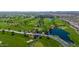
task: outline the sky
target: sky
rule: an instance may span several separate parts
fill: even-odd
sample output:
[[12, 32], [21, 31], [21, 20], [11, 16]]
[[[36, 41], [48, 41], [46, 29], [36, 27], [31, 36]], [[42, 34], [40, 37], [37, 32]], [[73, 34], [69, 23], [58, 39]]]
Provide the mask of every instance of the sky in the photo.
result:
[[79, 1], [77, 0], [0, 0], [0, 11], [79, 11]]

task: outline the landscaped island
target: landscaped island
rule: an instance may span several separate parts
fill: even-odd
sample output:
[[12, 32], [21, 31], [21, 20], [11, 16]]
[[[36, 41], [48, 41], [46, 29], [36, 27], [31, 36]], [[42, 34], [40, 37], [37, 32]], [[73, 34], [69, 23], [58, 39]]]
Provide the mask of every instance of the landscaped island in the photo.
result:
[[71, 23], [63, 19], [59, 16], [47, 15], [36, 15], [38, 16], [34, 15], [29, 15], [31, 16], [23, 15], [13, 15], [11, 16], [1, 16], [0, 19], [0, 46], [3, 47], [64, 47], [62, 46], [67, 47], [72, 47], [79, 46], [79, 32], [74, 26], [73, 27]]

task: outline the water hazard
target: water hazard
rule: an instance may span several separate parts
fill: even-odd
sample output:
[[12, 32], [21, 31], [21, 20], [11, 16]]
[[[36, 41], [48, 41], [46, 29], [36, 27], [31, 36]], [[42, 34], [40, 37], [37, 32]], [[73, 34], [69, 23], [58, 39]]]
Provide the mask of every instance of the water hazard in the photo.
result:
[[69, 43], [75, 43], [69, 38], [68, 34], [69, 36], [69, 33], [63, 30], [58, 28], [53, 28], [55, 29], [50, 29], [50, 32], [49, 30], [48, 34], [53, 35], [57, 35], [58, 36], [65, 41]]

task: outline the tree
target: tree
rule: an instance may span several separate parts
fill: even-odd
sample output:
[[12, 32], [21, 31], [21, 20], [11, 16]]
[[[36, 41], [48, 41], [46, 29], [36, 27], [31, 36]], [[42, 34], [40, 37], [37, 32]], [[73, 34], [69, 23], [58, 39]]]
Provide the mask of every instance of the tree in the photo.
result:
[[5, 32], [5, 30], [2, 30], [2, 34], [6, 33]]
[[26, 37], [26, 31], [24, 31], [24, 37]]
[[13, 32], [11, 32], [12, 37], [14, 35], [16, 34]]
[[43, 26], [44, 25], [44, 21], [43, 18], [41, 19], [39, 19], [38, 24], [38, 26]]

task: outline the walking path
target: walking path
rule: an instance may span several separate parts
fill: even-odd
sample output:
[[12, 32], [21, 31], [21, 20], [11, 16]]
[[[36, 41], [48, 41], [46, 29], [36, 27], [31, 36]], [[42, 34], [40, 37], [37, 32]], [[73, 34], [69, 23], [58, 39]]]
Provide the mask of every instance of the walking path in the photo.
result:
[[[72, 43], [69, 43], [60, 38], [56, 36], [43, 34], [35, 33], [30, 33], [26, 32], [25, 34], [25, 32], [21, 32], [13, 30], [10, 30], [4, 29], [5, 32], [13, 32], [19, 34], [23, 34], [32, 35], [36, 35], [48, 37], [53, 39], [57, 41], [63, 46], [65, 47], [72, 46]], [[0, 29], [0, 31], [3, 31], [3, 29]]]

